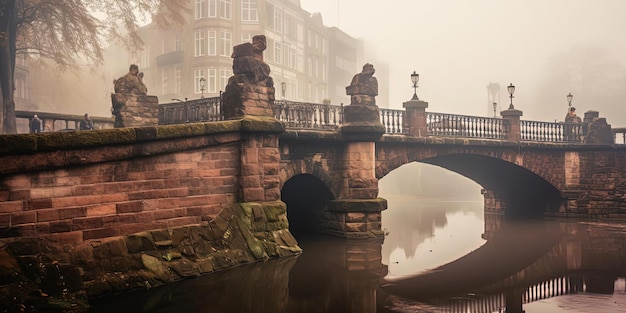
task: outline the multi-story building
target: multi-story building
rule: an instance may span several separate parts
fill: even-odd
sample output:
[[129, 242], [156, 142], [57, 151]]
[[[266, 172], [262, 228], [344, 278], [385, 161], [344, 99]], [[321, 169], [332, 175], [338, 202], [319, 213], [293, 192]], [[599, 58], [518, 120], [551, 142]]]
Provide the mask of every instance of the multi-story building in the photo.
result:
[[232, 75], [232, 47], [241, 43], [250, 42], [253, 35], [264, 34], [267, 39], [267, 48], [264, 53], [265, 61], [270, 65], [278, 99], [284, 98], [288, 100], [321, 103], [325, 101], [350, 103], [344, 88], [350, 83], [352, 76], [362, 69], [357, 56], [362, 54], [363, 43], [337, 28], [324, 26], [320, 13], [311, 14], [301, 8], [299, 0], [194, 0], [192, 9], [187, 17], [187, 24], [179, 29], [163, 31], [149, 24], [140, 31], [145, 44], [143, 50], [133, 55], [129, 55], [128, 63], [137, 63], [143, 73], [149, 94], [158, 96], [161, 103], [176, 99], [218, 96]]

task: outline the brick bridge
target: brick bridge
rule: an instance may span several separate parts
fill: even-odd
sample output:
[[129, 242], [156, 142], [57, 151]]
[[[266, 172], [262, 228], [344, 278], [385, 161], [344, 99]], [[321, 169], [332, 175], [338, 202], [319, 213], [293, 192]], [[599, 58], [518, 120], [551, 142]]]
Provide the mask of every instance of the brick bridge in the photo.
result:
[[[150, 109], [160, 126], [125, 125], [121, 128], [90, 131], [8, 135], [0, 135], [0, 235], [4, 248], [0, 252], [11, 270], [7, 282], [24, 280], [17, 268], [42, 269], [32, 275], [65, 277], [65, 281], [47, 286], [45, 294], [64, 294], [63, 290], [86, 291], [89, 297], [166, 283], [256, 260], [297, 254], [301, 251], [290, 230], [308, 228], [346, 238], [382, 238], [381, 212], [387, 208], [386, 200], [378, 198], [378, 180], [405, 164], [416, 161], [438, 165], [471, 178], [484, 187], [485, 211], [511, 215], [539, 215], [602, 218], [625, 217], [626, 147], [614, 144], [609, 124], [595, 112], [589, 112], [582, 124], [573, 124], [521, 121], [522, 112], [514, 109], [503, 111], [500, 119], [425, 112], [429, 104], [415, 99], [404, 103], [405, 110], [379, 110], [369, 95], [353, 95], [353, 104], [344, 107], [277, 102], [273, 106], [273, 86], [244, 87], [240, 87], [231, 87], [223, 112], [220, 101], [204, 99]], [[126, 106], [140, 108], [158, 102], [152, 96], [127, 96]], [[134, 119], [119, 115], [116, 124]]]

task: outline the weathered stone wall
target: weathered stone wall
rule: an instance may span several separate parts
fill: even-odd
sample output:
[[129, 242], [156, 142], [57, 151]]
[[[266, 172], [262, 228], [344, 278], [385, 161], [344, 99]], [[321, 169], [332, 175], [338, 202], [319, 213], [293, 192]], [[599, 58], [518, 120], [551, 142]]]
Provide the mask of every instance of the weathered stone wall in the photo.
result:
[[[0, 302], [18, 306], [30, 300], [22, 298], [25, 292], [41, 289], [44, 302], [53, 298], [68, 301], [140, 288], [146, 288], [257, 260], [300, 253], [300, 249], [288, 229], [285, 204], [280, 201], [278, 135], [285, 127], [274, 120], [260, 117], [222, 122], [154, 127], [114, 129], [87, 132], [0, 136], [0, 238], [1, 253], [5, 261], [0, 266], [0, 281], [9, 283], [0, 287]], [[50, 282], [51, 286], [40, 286], [43, 281]]]

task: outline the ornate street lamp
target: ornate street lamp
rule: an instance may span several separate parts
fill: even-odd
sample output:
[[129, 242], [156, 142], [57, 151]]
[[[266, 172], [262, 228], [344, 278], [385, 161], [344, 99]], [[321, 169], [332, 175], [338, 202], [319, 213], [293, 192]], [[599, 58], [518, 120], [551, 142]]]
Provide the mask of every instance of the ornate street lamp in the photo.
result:
[[282, 98], [283, 101], [285, 98], [286, 86], [286, 82], [281, 82]]
[[513, 95], [515, 91], [515, 86], [511, 83], [507, 88], [507, 90], [510, 95], [510, 105], [508, 109], [511, 110], [515, 109], [514, 108], [514, 104], [513, 106], [512, 100], [514, 97]]
[[409, 76], [411, 76], [411, 80], [413, 84], [414, 92], [414, 96], [413, 94], [412, 100], [419, 100], [417, 94], [416, 95], [417, 84], [419, 80], [419, 73], [418, 75], [415, 71]]
[[497, 107], [497, 103], [495, 102], [493, 102], [493, 108], [494, 118], [497, 117], [496, 113]]
[[199, 81], [200, 85], [201, 95], [201, 99], [205, 98], [204, 97], [203, 93], [204, 94], [206, 79], [204, 77], [200, 77]]
[[567, 97], [566, 95], [566, 98], [568, 102], [568, 107], [571, 108], [573, 96], [571, 93], [568, 93]]

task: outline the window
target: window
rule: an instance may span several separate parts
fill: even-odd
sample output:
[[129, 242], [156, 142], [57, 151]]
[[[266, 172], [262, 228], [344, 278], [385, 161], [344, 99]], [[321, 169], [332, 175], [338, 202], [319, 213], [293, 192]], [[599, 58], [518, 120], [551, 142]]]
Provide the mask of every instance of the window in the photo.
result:
[[216, 55], [217, 48], [217, 44], [216, 31], [208, 31], [208, 55]]
[[199, 94], [201, 93], [200, 79], [201, 77], [205, 77], [204, 69], [198, 68], [197, 67], [194, 71], [194, 93]]
[[254, 22], [258, 21], [257, 3], [257, 0], [242, 0], [241, 7], [241, 20], [247, 22]]
[[149, 48], [147, 45], [144, 49], [139, 52], [139, 64], [140, 68], [144, 68], [149, 67], [150, 63], [149, 62]]
[[287, 67], [295, 69], [296, 65], [296, 51], [294, 47], [291, 47], [291, 45], [285, 42], [284, 47], [284, 51], [285, 55], [284, 58], [284, 63]]
[[[14, 94], [15, 98], [28, 99], [28, 89], [27, 80], [23, 78], [17, 78], [16, 76], [15, 81], [15, 92]], [[24, 59], [22, 58], [18, 58], [22, 60]]]
[[231, 33], [226, 31], [220, 31], [220, 55], [222, 56], [226, 56], [230, 57], [232, 53], [231, 51], [232, 49], [232, 44]]
[[241, 36], [241, 41], [240, 43], [252, 42], [252, 37], [254, 36], [250, 33], [242, 33]]
[[204, 30], [197, 30], [195, 33], [195, 55], [196, 57], [206, 55], [207, 45]]
[[231, 0], [219, 0], [219, 11], [220, 15], [219, 17], [221, 18], [230, 20], [231, 18]]
[[228, 84], [228, 81], [229, 79], [232, 75], [232, 70], [227, 69], [223, 68], [225, 69], [220, 69], [220, 90], [224, 90], [226, 85]]
[[166, 68], [162, 68], [161, 71], [161, 79], [162, 79], [161, 83], [162, 91], [161, 93], [163, 94], [167, 94], [168, 92], [168, 82], [169, 84], [168, 69]]
[[208, 17], [213, 17], [213, 18], [217, 17], [217, 1], [219, 0], [208, 0]]
[[195, 18], [196, 20], [201, 19], [206, 17], [207, 7], [207, 0], [195, 0]]
[[216, 69], [212, 68], [210, 69], [208, 69], [207, 84], [207, 91], [210, 93], [217, 93], [216, 88], [217, 76]]
[[175, 37], [174, 41], [175, 51], [182, 51], [182, 43], [180, 34], [176, 34]]
[[280, 64], [281, 63], [282, 49], [282, 44], [278, 42], [275, 42], [274, 45], [274, 60], [275, 62]]
[[274, 30], [279, 33], [282, 33], [283, 29], [283, 16], [282, 11], [278, 10], [275, 10], [274, 13]]
[[180, 65], [176, 65], [175, 68], [174, 73], [175, 71], [174, 80], [175, 78], [174, 87], [174, 93], [177, 94], [181, 93], [182, 80], [181, 73], [181, 67]]

